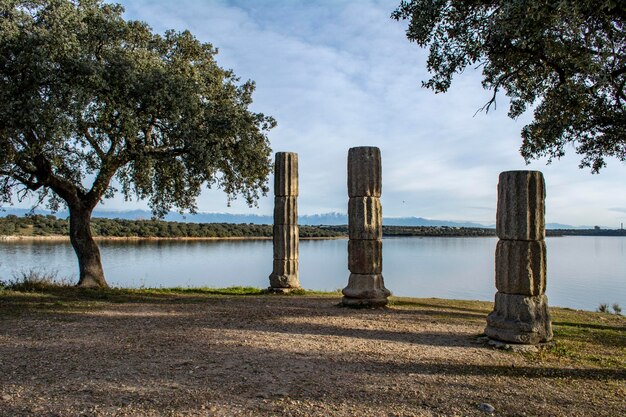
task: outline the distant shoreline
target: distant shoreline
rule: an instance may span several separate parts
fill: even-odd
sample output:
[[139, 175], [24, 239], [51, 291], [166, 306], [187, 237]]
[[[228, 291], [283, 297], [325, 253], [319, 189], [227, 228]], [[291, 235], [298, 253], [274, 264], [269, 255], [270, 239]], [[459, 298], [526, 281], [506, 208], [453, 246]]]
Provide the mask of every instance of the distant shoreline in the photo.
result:
[[[242, 237], [238, 236], [228, 237], [150, 237], [130, 236], [126, 237], [116, 236], [93, 236], [94, 240], [99, 241], [213, 241], [228, 240], [232, 241], [255, 240], [272, 240], [272, 237], [261, 236], [253, 237], [255, 236]], [[0, 241], [5, 242], [34, 241], [65, 242], [69, 242], [69, 236], [63, 235], [37, 236], [22, 236], [12, 235], [10, 236], [0, 236]], [[299, 240], [328, 240], [347, 239], [347, 236], [339, 236], [335, 237], [300, 237]]]
[[[249, 241], [273, 240], [271, 236], [241, 236], [219, 237], [161, 237], [151, 236], [147, 237], [135, 236], [94, 236], [94, 241], [126, 241], [130, 242], [149, 241]], [[19, 242], [69, 242], [69, 236], [65, 235], [50, 235], [46, 236], [22, 235], [5, 235], [0, 237], [0, 242], [14, 243]], [[383, 235], [383, 238], [393, 239], [394, 238], [422, 238], [426, 237], [431, 238], [497, 238], [494, 232], [494, 235], [465, 235], [461, 234], [457, 235], [452, 234], [440, 235], [421, 235], [417, 234], [413, 235]], [[560, 233], [559, 229], [554, 231], [558, 233], [548, 233], [546, 238], [554, 238], [570, 236], [597, 237], [626, 237], [626, 235], [616, 234], [597, 234], [575, 233]], [[349, 236], [319, 236], [317, 237], [300, 237], [299, 240], [347, 240]]]
[[[273, 225], [210, 223], [191, 223], [169, 222], [154, 220], [130, 220], [93, 218], [91, 225], [92, 235], [99, 241], [190, 241], [267, 240], [272, 239]], [[19, 218], [15, 216], [0, 218], [0, 241], [37, 241], [60, 242], [69, 240], [69, 221], [51, 216], [34, 215]], [[435, 226], [394, 226], [382, 225], [382, 236], [386, 238], [401, 237], [497, 237], [496, 228], [482, 228]], [[349, 225], [340, 225], [336, 226], [326, 225], [315, 226], [299, 225], [299, 239], [347, 239], [349, 234]], [[546, 233], [548, 237], [557, 236], [617, 236], [626, 237], [626, 231], [621, 229], [548, 229]]]

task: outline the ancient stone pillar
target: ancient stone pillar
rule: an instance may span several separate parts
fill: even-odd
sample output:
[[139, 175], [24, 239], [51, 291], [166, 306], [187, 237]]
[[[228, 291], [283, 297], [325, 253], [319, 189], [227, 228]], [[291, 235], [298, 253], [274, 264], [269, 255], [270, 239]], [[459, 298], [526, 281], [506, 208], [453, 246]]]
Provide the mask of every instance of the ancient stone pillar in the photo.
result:
[[382, 209], [380, 201], [381, 191], [381, 161], [380, 150], [375, 147], [356, 147], [349, 149], [348, 160], [348, 192], [349, 196], [348, 213], [349, 223], [348, 266], [351, 273], [347, 287], [343, 289], [342, 305], [354, 307], [374, 307], [386, 305], [390, 292], [385, 288], [382, 273]]
[[297, 200], [298, 192], [298, 154], [290, 152], [278, 152], [275, 156], [274, 191], [275, 195], [273, 237], [273, 271], [269, 278], [271, 291], [280, 292], [287, 292], [300, 286], [298, 274], [298, 262], [299, 246]]
[[488, 315], [485, 333], [493, 339], [505, 342], [525, 344], [536, 344], [546, 342], [552, 339], [552, 331], [547, 299], [545, 295], [546, 283], [545, 208], [545, 185], [542, 173], [537, 171], [509, 171], [501, 173], [499, 178], [496, 229], [499, 239], [495, 255], [496, 293], [494, 311]]

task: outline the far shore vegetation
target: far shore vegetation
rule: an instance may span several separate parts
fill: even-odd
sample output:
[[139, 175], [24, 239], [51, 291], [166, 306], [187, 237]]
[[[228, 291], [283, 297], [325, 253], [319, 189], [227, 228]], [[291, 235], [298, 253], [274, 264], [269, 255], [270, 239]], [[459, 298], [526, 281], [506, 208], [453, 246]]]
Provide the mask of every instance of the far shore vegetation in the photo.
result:
[[[198, 223], [155, 220], [138, 220], [94, 218], [91, 223], [92, 236], [103, 238], [167, 238], [174, 239], [197, 238], [272, 238], [272, 225], [220, 223]], [[42, 237], [69, 236], [69, 220], [58, 218], [53, 215], [28, 215], [22, 216], [9, 215], [0, 218], [0, 237]], [[495, 237], [496, 233], [494, 228], [454, 227], [442, 226], [383, 226], [383, 235], [389, 237], [408, 237], [413, 236], [436, 237]], [[301, 238], [340, 238], [348, 236], [348, 226], [302, 226], [298, 229]], [[626, 236], [626, 230], [593, 228], [595, 229], [565, 229], [547, 230], [547, 236]]]

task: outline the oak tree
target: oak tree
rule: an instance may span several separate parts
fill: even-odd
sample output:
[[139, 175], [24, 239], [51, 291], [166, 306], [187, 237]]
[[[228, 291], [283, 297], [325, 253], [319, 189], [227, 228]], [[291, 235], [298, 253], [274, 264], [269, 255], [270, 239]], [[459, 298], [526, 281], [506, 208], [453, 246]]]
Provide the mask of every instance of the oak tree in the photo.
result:
[[241, 82], [231, 71], [222, 69], [215, 62], [216, 49], [212, 45], [198, 41], [191, 33], [169, 31], [162, 35], [154, 34], [148, 24], [123, 19], [123, 7], [98, 0], [0, 0], [0, 204], [31, 194], [54, 209], [66, 204], [70, 215], [70, 239], [78, 257], [80, 286], [106, 287], [99, 250], [91, 235], [90, 226], [91, 213], [99, 202], [120, 192], [127, 198], [136, 197], [148, 200], [155, 216], [160, 218], [172, 208], [195, 211], [196, 200], [203, 186], [222, 188], [231, 199], [241, 194], [250, 205], [266, 190], [270, 167], [270, 150], [267, 133], [276, 124], [272, 118], [250, 110], [254, 82]]
[[407, 38], [422, 47], [429, 47], [427, 66], [433, 77], [422, 84], [438, 93], [448, 91], [454, 76], [470, 66], [482, 68], [483, 86], [493, 91], [492, 99], [482, 108], [487, 111], [495, 105], [497, 93], [502, 91], [510, 98], [509, 117], [516, 118], [531, 108], [535, 119], [522, 129], [521, 155], [527, 160], [546, 156], [549, 162], [564, 155], [567, 146], [573, 146], [582, 157], [580, 167], [590, 167], [594, 174], [606, 165], [606, 156], [626, 162], [626, 2], [618, 0], [411, 0], [402, 2], [391, 16], [397, 20], [408, 20]]

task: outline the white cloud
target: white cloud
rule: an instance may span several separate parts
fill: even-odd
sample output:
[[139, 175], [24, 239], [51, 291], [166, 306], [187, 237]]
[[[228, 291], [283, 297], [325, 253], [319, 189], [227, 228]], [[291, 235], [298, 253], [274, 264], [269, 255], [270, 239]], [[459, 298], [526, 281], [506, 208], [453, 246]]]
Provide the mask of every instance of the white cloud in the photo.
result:
[[[378, 145], [382, 150], [384, 174], [383, 201], [385, 215], [494, 222], [498, 172], [514, 169], [538, 169], [544, 172], [548, 186], [548, 220], [564, 223], [614, 225], [624, 214], [606, 207], [626, 207], [626, 194], [622, 192], [625, 165], [612, 161], [602, 174], [593, 176], [578, 167], [575, 153], [546, 167], [543, 160], [526, 166], [518, 151], [521, 142], [519, 132], [531, 114], [516, 122], [506, 117], [508, 102], [504, 96], [499, 98], [497, 111], [473, 115], [491, 96], [480, 87], [480, 74], [472, 69], [458, 76], [448, 94], [439, 94], [420, 88], [420, 82], [428, 77], [425, 66], [426, 53], [406, 40], [403, 25], [388, 18], [399, 0], [258, 1], [171, 1], [123, 0], [127, 18], [145, 20], [159, 33], [169, 28], [188, 29], [200, 39], [219, 48], [218, 62], [245, 79], [254, 79], [257, 84], [253, 108], [275, 117], [280, 125], [269, 134], [274, 151], [298, 151], [300, 162], [300, 212], [304, 214], [346, 210], [346, 159], [349, 146]], [[225, 196], [218, 191], [204, 192], [199, 201], [199, 210], [216, 211], [272, 213], [272, 196], [260, 200], [259, 209], [248, 209], [240, 200], [227, 209]], [[121, 198], [107, 203], [107, 207], [122, 207]]]

